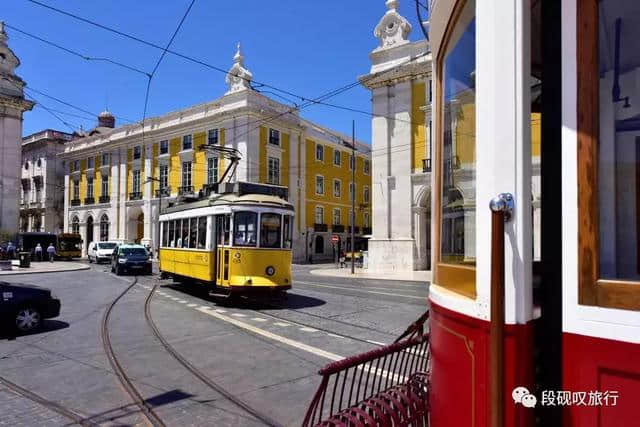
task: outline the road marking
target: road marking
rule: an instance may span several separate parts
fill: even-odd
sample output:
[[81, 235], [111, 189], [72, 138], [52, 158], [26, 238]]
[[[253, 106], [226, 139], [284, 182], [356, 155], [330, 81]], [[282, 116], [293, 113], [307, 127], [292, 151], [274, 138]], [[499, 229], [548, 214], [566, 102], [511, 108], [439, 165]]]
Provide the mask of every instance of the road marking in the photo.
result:
[[185, 300], [179, 300], [178, 302], [184, 304], [188, 302]]
[[275, 322], [274, 325], [284, 327], [290, 326], [290, 324], [288, 323], [279, 322]]
[[186, 305], [189, 307], [195, 307], [198, 305], [196, 304], [191, 303], [191, 304]]
[[246, 315], [241, 313], [233, 313], [232, 316], [239, 317], [246, 317]]
[[250, 319], [258, 322], [266, 322], [266, 319], [257, 317]]
[[383, 346], [387, 345], [387, 344], [380, 342], [379, 342], [372, 340], [366, 340], [367, 342], [378, 345]]
[[[427, 297], [425, 296], [415, 296], [392, 293], [384, 292], [371, 291], [367, 291], [359, 289], [347, 287], [316, 284], [306, 282], [302, 284], [305, 284], [311, 286], [323, 287], [330, 288], [347, 290], [357, 292], [376, 294], [395, 296], [406, 298], [417, 299], [425, 301]], [[303, 282], [298, 282], [301, 283]]]
[[226, 313], [226, 310], [218, 309], [214, 310], [219, 313]]
[[327, 333], [327, 335], [333, 337], [337, 338], [341, 338], [345, 339], [347, 338], [343, 336], [330, 333]]
[[210, 308], [212, 307], [208, 306], [201, 305], [199, 309], [200, 310], [207, 310], [212, 309]]
[[[399, 289], [395, 287], [380, 287], [364, 286], [358, 287], [358, 285], [351, 284], [345, 283], [338, 284], [342, 286], [346, 289], [351, 289], [364, 291], [369, 290], [395, 291], [406, 292], [412, 292], [416, 293], [418, 292], [427, 291], [428, 289], [426, 286], [422, 289]], [[317, 285], [323, 285], [328, 286], [331, 284], [326, 284], [322, 283], [301, 281], [297, 281], [295, 282], [300, 284]]]
[[318, 330], [313, 328], [307, 327], [303, 327], [299, 328], [300, 331], [309, 332], [317, 332]]
[[[345, 358], [337, 354], [290, 339], [265, 330], [239, 320], [211, 311], [198, 308], [197, 310], [211, 316], [240, 328], [290, 346], [333, 361], [341, 360]], [[404, 382], [407, 380], [404, 376], [381, 369], [374, 369], [370, 365], [365, 368], [358, 366], [359, 369], [374, 373], [374, 375], [382, 376], [384, 378], [392, 378], [393, 381]]]

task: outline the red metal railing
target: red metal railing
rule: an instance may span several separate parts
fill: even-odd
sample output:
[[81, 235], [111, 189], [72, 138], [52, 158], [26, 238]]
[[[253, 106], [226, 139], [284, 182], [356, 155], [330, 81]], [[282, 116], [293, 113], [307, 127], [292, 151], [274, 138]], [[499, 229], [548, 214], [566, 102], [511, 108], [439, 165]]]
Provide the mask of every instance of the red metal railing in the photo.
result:
[[424, 332], [424, 323], [428, 317], [427, 311], [420, 319], [412, 324], [398, 340], [392, 344], [355, 356], [331, 363], [319, 371], [322, 381], [311, 403], [304, 420], [303, 427], [318, 426], [428, 426], [429, 342], [429, 334]]

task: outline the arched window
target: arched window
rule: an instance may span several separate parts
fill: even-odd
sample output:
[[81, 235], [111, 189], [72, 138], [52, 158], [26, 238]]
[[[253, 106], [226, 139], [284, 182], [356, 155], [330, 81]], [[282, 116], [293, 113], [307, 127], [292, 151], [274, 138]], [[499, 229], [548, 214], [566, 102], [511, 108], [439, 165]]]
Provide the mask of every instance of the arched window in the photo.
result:
[[315, 239], [315, 253], [318, 254], [323, 254], [324, 252], [324, 240], [322, 236], [321, 235], [317, 235]]
[[100, 223], [100, 241], [107, 241], [109, 238], [109, 220], [108, 215], [104, 214], [101, 216]]
[[78, 234], [79, 232], [79, 218], [76, 216], [75, 215], [72, 219], [71, 224], [71, 232], [74, 233]]

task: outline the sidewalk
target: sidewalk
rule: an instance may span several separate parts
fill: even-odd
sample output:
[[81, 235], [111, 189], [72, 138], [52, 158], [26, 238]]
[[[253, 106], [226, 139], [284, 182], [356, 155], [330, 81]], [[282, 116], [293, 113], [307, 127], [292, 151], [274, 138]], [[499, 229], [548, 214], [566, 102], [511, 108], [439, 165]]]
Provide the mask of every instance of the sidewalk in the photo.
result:
[[340, 277], [350, 278], [371, 279], [405, 281], [430, 282], [432, 276], [430, 271], [375, 272], [371, 272], [365, 269], [357, 268], [355, 270], [355, 274], [351, 274], [350, 265], [346, 268], [335, 268], [334, 264], [325, 264], [328, 266], [311, 270], [310, 274], [319, 276]]
[[86, 264], [64, 261], [58, 261], [51, 263], [46, 261], [40, 262], [32, 262], [29, 268], [19, 268], [19, 260], [12, 260], [12, 270], [0, 271], [0, 276], [8, 275], [27, 274], [47, 273], [83, 270], [88, 270], [90, 267]]

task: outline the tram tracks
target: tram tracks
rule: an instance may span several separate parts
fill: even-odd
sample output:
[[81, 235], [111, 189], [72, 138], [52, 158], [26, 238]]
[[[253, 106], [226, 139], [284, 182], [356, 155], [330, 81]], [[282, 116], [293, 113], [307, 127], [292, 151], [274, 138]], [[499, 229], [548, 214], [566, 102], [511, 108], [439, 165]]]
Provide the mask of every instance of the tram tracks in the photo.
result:
[[137, 389], [123, 368], [118, 359], [113, 348], [111, 341], [108, 327], [111, 314], [117, 302], [133, 288], [137, 284], [138, 278], [136, 277], [131, 284], [110, 303], [106, 310], [102, 320], [101, 331], [101, 335], [105, 352], [113, 371], [124, 389], [141, 411], [143, 415], [150, 424], [155, 427], [165, 427], [166, 425], [162, 420], [155, 412], [153, 408], [144, 398]]
[[74, 411], [56, 402], [47, 399], [14, 383], [3, 377], [0, 377], [0, 383], [8, 389], [21, 396], [39, 404], [54, 412], [55, 412], [69, 419], [75, 424], [86, 426], [95, 426], [96, 424], [90, 421], [85, 417]]
[[171, 346], [158, 329], [151, 314], [151, 301], [158, 286], [156, 283], [149, 293], [145, 301], [145, 318], [154, 335], [162, 345], [183, 367], [209, 387], [223, 396], [237, 406], [250, 414], [258, 420], [268, 426], [274, 427], [281, 425], [269, 417], [249, 405], [241, 399], [235, 396], [223, 387], [214, 381], [193, 365]]

